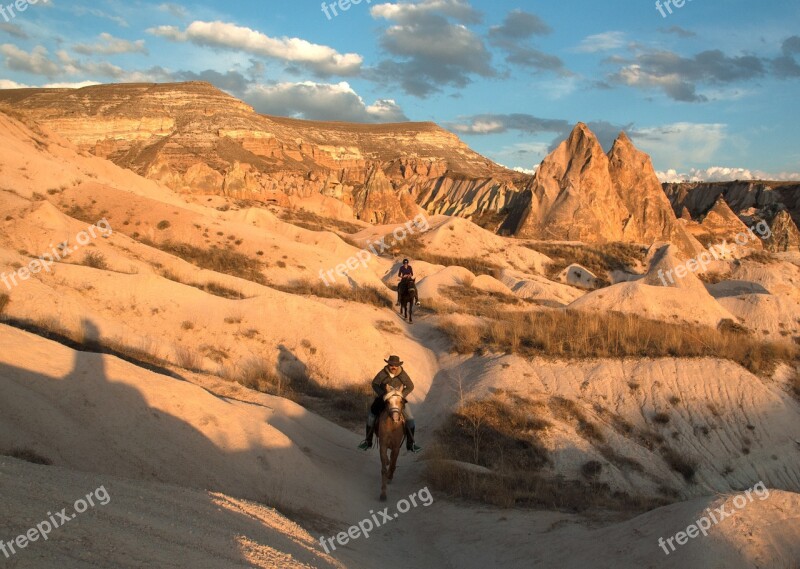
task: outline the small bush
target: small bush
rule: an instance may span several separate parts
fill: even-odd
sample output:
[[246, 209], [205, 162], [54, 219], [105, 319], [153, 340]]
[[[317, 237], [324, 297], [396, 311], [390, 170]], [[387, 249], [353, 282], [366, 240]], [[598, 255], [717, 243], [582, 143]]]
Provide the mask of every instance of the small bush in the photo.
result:
[[170, 228], [171, 227], [171, 223], [167, 220], [161, 220], [157, 225], [157, 229], [161, 230], [165, 230]]
[[671, 419], [670, 415], [663, 412], [658, 412], [653, 417], [653, 421], [658, 424], [665, 425], [669, 423]]
[[82, 264], [88, 267], [104, 270], [108, 270], [108, 264], [103, 254], [97, 251], [90, 251], [85, 253]]
[[664, 459], [671, 468], [682, 475], [685, 481], [693, 484], [697, 466], [694, 462], [688, 459], [683, 455], [667, 447], [662, 447], [662, 455]]
[[35, 464], [43, 465], [47, 466], [52, 465], [52, 461], [33, 450], [28, 448], [13, 448], [13, 449], [0, 453], [0, 454]]
[[10, 298], [8, 294], [4, 293], [0, 294], [0, 317], [2, 316], [10, 301]]
[[195, 326], [193, 322], [187, 320], [182, 322], [181, 327], [184, 330], [190, 330], [194, 329]]
[[202, 361], [202, 357], [198, 353], [183, 346], [176, 346], [174, 351], [175, 351], [176, 364], [180, 367], [192, 371], [199, 372], [203, 370]]
[[591, 460], [583, 464], [581, 468], [581, 475], [585, 478], [592, 480], [597, 478], [600, 474], [603, 466], [600, 462], [595, 460]]

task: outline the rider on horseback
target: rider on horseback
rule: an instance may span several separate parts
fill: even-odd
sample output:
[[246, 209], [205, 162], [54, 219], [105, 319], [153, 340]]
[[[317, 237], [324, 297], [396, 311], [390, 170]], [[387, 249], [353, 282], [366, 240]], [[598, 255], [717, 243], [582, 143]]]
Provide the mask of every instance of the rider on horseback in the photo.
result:
[[401, 290], [405, 285], [408, 279], [412, 279], [414, 276], [413, 269], [409, 263], [409, 261], [407, 258], [403, 260], [402, 265], [399, 270], [397, 277], [401, 279], [397, 289], [397, 306], [400, 306]]
[[[404, 399], [413, 391], [414, 385], [410, 378], [402, 367], [403, 362], [395, 355], [391, 355], [388, 360], [383, 360], [388, 364], [375, 377], [372, 382], [373, 389], [377, 395], [370, 408], [366, 428], [366, 438], [358, 447], [363, 450], [372, 448], [375, 423], [384, 407], [383, 397], [387, 390], [387, 386], [391, 386], [397, 389], [403, 389]], [[408, 403], [403, 408], [405, 423], [407, 450], [414, 453], [423, 450], [414, 443], [415, 422]]]

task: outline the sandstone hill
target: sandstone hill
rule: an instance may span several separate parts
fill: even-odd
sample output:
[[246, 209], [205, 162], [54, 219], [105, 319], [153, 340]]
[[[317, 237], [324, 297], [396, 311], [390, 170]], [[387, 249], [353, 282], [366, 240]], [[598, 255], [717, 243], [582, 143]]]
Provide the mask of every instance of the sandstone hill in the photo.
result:
[[432, 123], [407, 123], [374, 125], [307, 121], [259, 115], [250, 106], [201, 81], [175, 84], [127, 84], [92, 86], [80, 89], [25, 89], [0, 91], [0, 102], [24, 112], [82, 149], [160, 182], [181, 193], [214, 194], [286, 205], [290, 196], [310, 197], [319, 194], [336, 198], [352, 208], [348, 216], [378, 224], [404, 221], [419, 212], [418, 203], [432, 213], [469, 214], [502, 209], [527, 177], [497, 165], [473, 151], [451, 133]]

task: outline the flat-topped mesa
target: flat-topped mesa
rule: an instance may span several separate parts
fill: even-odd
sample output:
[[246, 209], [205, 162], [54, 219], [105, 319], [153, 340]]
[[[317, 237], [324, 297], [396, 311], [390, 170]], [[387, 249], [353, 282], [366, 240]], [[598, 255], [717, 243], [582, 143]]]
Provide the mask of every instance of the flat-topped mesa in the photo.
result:
[[[457, 214], [472, 215], [490, 207], [503, 207], [530, 177], [503, 168], [473, 151], [454, 134], [432, 123], [359, 124], [304, 120], [260, 115], [251, 107], [205, 82], [101, 85], [78, 89], [29, 89], [0, 91], [0, 102], [24, 112], [80, 147], [181, 192], [222, 194], [230, 197], [285, 202], [280, 196], [324, 194], [354, 206], [354, 216], [391, 222], [406, 220], [402, 216], [408, 209], [407, 196], [417, 199], [424, 195], [428, 211], [454, 209]], [[382, 191], [372, 199], [367, 199], [366, 179], [376, 166], [382, 169], [395, 195]], [[466, 207], [452, 206], [460, 200], [471, 201]]]
[[596, 137], [585, 123], [578, 123], [566, 140], [544, 159], [524, 195], [518, 199], [509, 218], [501, 230], [521, 237], [541, 239], [576, 240], [592, 243], [623, 241], [650, 244], [656, 241], [673, 242], [683, 254], [692, 256], [703, 249], [678, 222], [658, 180], [648, 155], [638, 150], [624, 133], [620, 134], [609, 153], [605, 153]]

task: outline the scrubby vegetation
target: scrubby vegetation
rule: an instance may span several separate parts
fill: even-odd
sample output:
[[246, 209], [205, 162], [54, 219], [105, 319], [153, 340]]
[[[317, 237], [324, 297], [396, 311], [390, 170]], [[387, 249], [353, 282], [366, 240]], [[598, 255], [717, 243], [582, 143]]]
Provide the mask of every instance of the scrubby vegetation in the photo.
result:
[[342, 426], [361, 432], [367, 413], [367, 409], [373, 398], [373, 392], [368, 381], [344, 388], [333, 388], [326, 385], [319, 373], [312, 369], [296, 370], [292, 372], [284, 372], [276, 369], [275, 365], [261, 357], [253, 357], [232, 368], [224, 368], [221, 373], [225, 378], [257, 391], [286, 398], [296, 402], [308, 409]]
[[297, 280], [285, 285], [270, 284], [271, 288], [294, 294], [316, 296], [322, 298], [334, 298], [371, 305], [381, 308], [391, 308], [394, 304], [388, 289], [383, 290], [370, 286], [364, 286], [352, 287], [341, 284], [329, 286], [319, 280]]
[[706, 327], [674, 324], [650, 320], [634, 315], [564, 310], [546, 310], [537, 312], [509, 312], [500, 319], [472, 325], [458, 324], [446, 318], [439, 326], [451, 338], [455, 352], [468, 354], [488, 350], [498, 352], [515, 353], [528, 357], [536, 356], [573, 358], [672, 357], [713, 357], [729, 359], [758, 374], [770, 373], [777, 363], [792, 361], [798, 352], [798, 348], [787, 343], [765, 342], [729, 329], [714, 329]]
[[20, 460], [26, 461], [33, 464], [43, 465], [47, 466], [52, 465], [52, 461], [29, 448], [14, 448], [4, 451], [0, 451], [0, 455], [8, 456]]
[[268, 283], [261, 271], [265, 264], [238, 252], [213, 246], [206, 248], [202, 248], [186, 243], [181, 243], [166, 241], [159, 243], [147, 242], [146, 244], [178, 257], [200, 268], [214, 271], [252, 281], [264, 285]]
[[439, 491], [454, 497], [484, 502], [503, 507], [543, 507], [561, 510], [582, 511], [595, 507], [638, 512], [665, 504], [667, 500], [647, 500], [612, 491], [608, 485], [599, 481], [602, 465], [599, 461], [587, 461], [573, 480], [544, 470], [552, 463], [542, 439], [552, 424], [542, 417], [548, 416], [548, 409], [565, 420], [583, 423], [582, 435], [595, 442], [603, 439], [575, 403], [562, 398], [553, 398], [549, 404], [529, 400], [498, 389], [489, 399], [464, 402], [437, 432], [436, 441], [426, 472], [429, 483]]
[[82, 265], [89, 267], [97, 269], [106, 270], [109, 268], [108, 264], [103, 254], [98, 251], [89, 251], [84, 254]]
[[364, 228], [356, 224], [332, 218], [324, 217], [314, 213], [302, 210], [283, 209], [278, 216], [284, 221], [303, 228], [314, 231], [328, 231], [335, 232], [339, 231], [348, 234], [357, 233]]
[[606, 276], [609, 271], [620, 270], [626, 271], [644, 261], [646, 253], [646, 248], [630, 243], [614, 243], [595, 245], [584, 244], [578, 245], [540, 242], [542, 243], [526, 244], [527, 247], [550, 257], [554, 261], [547, 269], [547, 277], [553, 279], [569, 265], [576, 263], [584, 267], [596, 275], [603, 287], [610, 284]]
[[205, 283], [199, 283], [187, 280], [178, 276], [170, 270], [160, 270], [160, 275], [169, 280], [193, 287], [213, 295], [224, 298], [238, 300], [246, 298], [244, 294], [238, 291], [215, 282], [210, 281]]
[[500, 269], [499, 265], [493, 263], [484, 258], [478, 257], [460, 257], [443, 255], [427, 252], [419, 234], [414, 235], [410, 235], [401, 241], [396, 241], [392, 235], [387, 237], [386, 242], [392, 248], [397, 248], [405, 256], [414, 260], [427, 262], [433, 264], [448, 266], [460, 266], [467, 269], [476, 275], [485, 275], [496, 276]]

